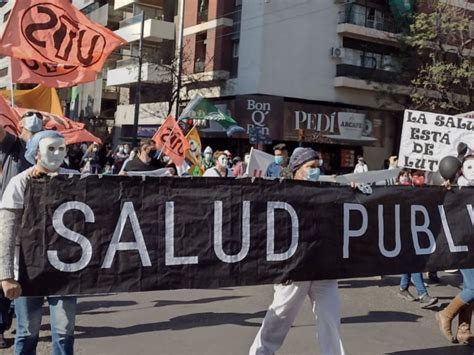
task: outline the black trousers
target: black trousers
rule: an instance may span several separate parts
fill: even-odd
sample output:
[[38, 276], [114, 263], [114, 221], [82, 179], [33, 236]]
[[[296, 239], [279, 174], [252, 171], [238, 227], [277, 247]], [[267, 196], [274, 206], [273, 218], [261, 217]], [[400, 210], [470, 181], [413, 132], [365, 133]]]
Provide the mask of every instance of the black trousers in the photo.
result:
[[3, 291], [0, 290], [0, 334], [4, 333], [4, 331], [10, 327], [12, 319], [12, 314], [11, 303], [10, 299], [4, 297]]

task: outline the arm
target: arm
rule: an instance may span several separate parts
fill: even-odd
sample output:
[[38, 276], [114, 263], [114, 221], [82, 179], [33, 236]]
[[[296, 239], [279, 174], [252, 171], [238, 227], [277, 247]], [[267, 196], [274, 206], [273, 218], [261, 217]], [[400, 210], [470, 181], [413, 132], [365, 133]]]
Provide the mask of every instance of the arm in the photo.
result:
[[0, 275], [1, 285], [6, 297], [14, 299], [21, 295], [21, 287], [14, 279], [14, 264], [15, 244], [18, 227], [21, 223], [22, 209], [1, 209], [0, 212], [1, 229], [0, 236]]

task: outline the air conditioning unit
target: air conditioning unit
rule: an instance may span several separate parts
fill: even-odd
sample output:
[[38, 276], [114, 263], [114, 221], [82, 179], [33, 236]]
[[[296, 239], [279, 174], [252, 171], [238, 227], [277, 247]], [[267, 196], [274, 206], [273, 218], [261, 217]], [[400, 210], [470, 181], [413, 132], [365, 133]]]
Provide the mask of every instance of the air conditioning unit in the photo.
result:
[[331, 55], [336, 58], [344, 58], [345, 54], [345, 52], [344, 48], [337, 47], [333, 47], [331, 50]]

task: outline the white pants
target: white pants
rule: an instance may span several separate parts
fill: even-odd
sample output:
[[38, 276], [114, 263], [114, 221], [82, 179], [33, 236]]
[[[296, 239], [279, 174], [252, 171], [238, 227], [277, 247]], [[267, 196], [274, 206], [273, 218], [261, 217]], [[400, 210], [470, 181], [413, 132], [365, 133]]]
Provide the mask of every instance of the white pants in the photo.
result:
[[302, 305], [308, 294], [312, 304], [312, 309], [316, 319], [316, 337], [319, 343], [320, 349], [322, 355], [345, 355], [340, 335], [340, 327], [341, 305], [337, 281], [335, 280], [323, 280], [321, 281], [315, 281], [295, 282], [290, 285], [286, 286], [279, 284], [274, 286], [275, 291], [274, 295], [274, 299], [267, 312], [260, 329], [249, 351], [249, 355], [268, 355], [273, 354], [280, 348]]

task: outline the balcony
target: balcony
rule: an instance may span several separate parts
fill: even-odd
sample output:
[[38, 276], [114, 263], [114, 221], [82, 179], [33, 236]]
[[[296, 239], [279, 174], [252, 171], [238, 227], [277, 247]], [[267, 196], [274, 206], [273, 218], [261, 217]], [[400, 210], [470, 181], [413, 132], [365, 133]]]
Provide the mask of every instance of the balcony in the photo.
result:
[[[138, 65], [134, 60], [120, 61], [117, 68], [108, 70], [107, 75], [107, 86], [119, 86], [128, 87], [136, 84], [138, 80]], [[142, 72], [141, 79], [142, 83], [153, 84], [158, 84], [171, 82], [172, 78], [171, 72], [159, 65], [154, 63], [147, 62], [142, 64]]]
[[382, 83], [390, 83], [407, 84], [400, 77], [400, 73], [389, 71], [377, 69], [368, 68], [347, 64], [336, 64], [336, 77], [347, 77]]
[[384, 44], [394, 45], [398, 45], [398, 38], [397, 33], [399, 33], [396, 22], [388, 13], [384, 13], [377, 10], [363, 7], [359, 5], [355, 5], [349, 10], [345, 10], [339, 13], [339, 22], [337, 28], [337, 33], [344, 36], [362, 40]]
[[110, 4], [106, 4], [106, 5], [99, 7], [98, 6], [92, 9], [92, 11], [88, 13], [88, 17], [93, 21], [98, 23], [104, 26], [114, 23], [113, 24], [119, 23], [123, 18], [122, 13], [118, 11], [114, 10], [114, 9]]
[[153, 6], [161, 5], [156, 3], [161, 3], [162, 5], [162, 1], [152, 0], [115, 0], [114, 5], [114, 9], [117, 10], [122, 10], [124, 11], [132, 9], [134, 3], [135, 4], [139, 4]]
[[[160, 42], [164, 40], [175, 40], [175, 24], [172, 22], [167, 22], [160, 19], [145, 19], [144, 28], [144, 40], [147, 41]], [[129, 42], [140, 41], [141, 15], [138, 15], [120, 22], [120, 29], [114, 32], [118, 35], [122, 37]]]

